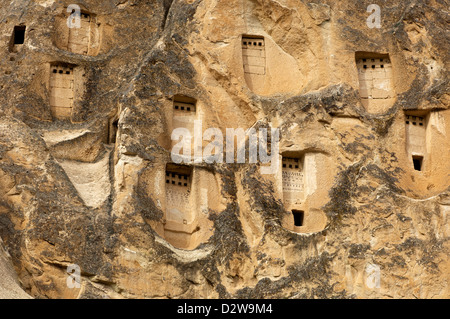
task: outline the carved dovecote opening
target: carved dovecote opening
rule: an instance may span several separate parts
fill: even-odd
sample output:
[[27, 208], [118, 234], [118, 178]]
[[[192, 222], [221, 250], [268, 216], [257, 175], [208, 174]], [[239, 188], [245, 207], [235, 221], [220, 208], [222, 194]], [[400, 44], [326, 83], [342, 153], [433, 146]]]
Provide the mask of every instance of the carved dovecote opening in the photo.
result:
[[407, 125], [411, 125], [416, 126], [416, 125], [421, 126], [423, 127], [425, 123], [425, 117], [423, 116], [416, 116], [412, 114], [410, 115], [407, 113], [405, 114], [406, 118], [405, 124]]
[[282, 156], [282, 189], [283, 203], [286, 210], [291, 212], [291, 214], [284, 216], [283, 225], [286, 228], [292, 231], [300, 233], [304, 231], [305, 221], [306, 218], [305, 213], [305, 190], [304, 161], [304, 155], [292, 154]]
[[380, 112], [391, 106], [391, 99], [395, 98], [392, 73], [392, 65], [388, 54], [383, 54], [364, 52], [357, 52], [355, 56], [358, 72], [359, 90], [362, 103], [369, 111]]
[[118, 130], [118, 119], [114, 119], [110, 124], [109, 133], [109, 144], [113, 144], [116, 143], [117, 136]]
[[83, 10], [78, 14], [74, 9], [71, 13], [67, 12], [56, 18], [56, 31], [54, 40], [55, 44], [58, 48], [78, 54], [94, 56], [99, 53], [102, 34], [101, 24], [99, 23], [96, 15]]
[[285, 211], [281, 218], [281, 223], [284, 228], [290, 231], [298, 233], [311, 233], [320, 231], [325, 228], [327, 221], [327, 217], [321, 208], [326, 201], [327, 186], [326, 177], [327, 172], [323, 169], [327, 166], [327, 156], [321, 153], [297, 151], [286, 151], [281, 154], [281, 168], [278, 174], [277, 187], [281, 197]]
[[153, 176], [157, 186], [158, 184], [155, 200], [159, 203], [163, 213], [161, 218], [148, 221], [150, 225], [160, 237], [177, 249], [193, 250], [202, 244], [206, 244], [214, 232], [214, 223], [210, 216], [210, 211], [220, 211], [225, 208], [222, 202], [220, 189], [217, 177], [212, 173], [199, 167], [172, 163], [167, 163], [166, 166], [156, 170], [149, 170], [147, 177]]
[[[172, 127], [169, 131], [179, 128], [186, 128], [190, 133], [192, 137], [194, 134], [194, 122], [197, 117], [197, 100], [191, 97], [186, 96], [182, 95], [175, 95], [172, 100]], [[179, 142], [175, 140], [172, 140], [172, 147]]]
[[174, 116], [178, 115], [185, 116], [195, 116], [196, 108], [196, 99], [185, 96], [180, 95], [176, 95], [173, 99], [173, 104]]
[[19, 26], [15, 26], [13, 30], [10, 42], [9, 49], [10, 52], [16, 52], [21, 48], [24, 43], [25, 39], [25, 36], [26, 26], [20, 25]]
[[71, 118], [74, 101], [74, 65], [62, 64], [50, 64], [50, 79], [49, 83], [50, 89], [50, 105], [53, 116], [58, 119], [67, 119]]
[[259, 75], [265, 75], [266, 71], [266, 62], [265, 45], [265, 41], [264, 37], [260, 36], [256, 36], [244, 35], [242, 38], [242, 51], [243, 61], [244, 73], [248, 74]]
[[300, 204], [304, 198], [304, 183], [303, 162], [303, 158], [301, 157], [296, 158], [292, 157], [288, 157], [282, 156], [282, 179], [283, 201], [286, 206]]
[[164, 227], [164, 238], [175, 247], [183, 249], [192, 249], [191, 237], [197, 230], [195, 215], [193, 213], [193, 199], [191, 195], [192, 168], [187, 166], [171, 164], [166, 164], [165, 181], [166, 207], [165, 216], [163, 221]]
[[87, 55], [89, 50], [90, 39], [91, 27], [91, 15], [87, 13], [80, 13], [80, 28], [73, 27], [69, 29], [68, 46], [68, 50], [75, 53]]
[[423, 156], [412, 156], [413, 164], [414, 169], [418, 171], [420, 171], [422, 170], [423, 160]]
[[405, 118], [406, 140], [406, 151], [411, 161], [412, 168], [417, 171], [423, 171], [426, 160], [427, 154], [427, 121], [428, 115], [426, 111], [417, 111], [405, 111]]
[[[181, 171], [177, 170], [171, 169], [173, 170], [166, 170], [166, 183], [169, 190], [177, 190], [184, 194], [183, 196], [188, 195], [189, 193], [189, 189], [191, 184], [190, 180], [190, 173], [189, 171], [183, 172], [179, 172]], [[178, 186], [182, 188], [177, 188]], [[171, 188], [174, 187], [173, 189]]]

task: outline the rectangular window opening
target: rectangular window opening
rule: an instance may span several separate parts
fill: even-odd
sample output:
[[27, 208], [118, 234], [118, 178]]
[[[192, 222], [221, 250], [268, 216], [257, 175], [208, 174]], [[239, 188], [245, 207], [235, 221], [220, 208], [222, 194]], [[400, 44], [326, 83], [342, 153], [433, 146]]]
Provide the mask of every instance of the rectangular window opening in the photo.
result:
[[423, 161], [423, 157], [421, 156], [413, 156], [413, 163], [414, 169], [418, 171], [422, 171]]
[[50, 76], [49, 80], [50, 86], [50, 99], [49, 103], [51, 108], [52, 114], [54, 118], [63, 120], [71, 118], [74, 99], [74, 75], [72, 70], [72, 66], [62, 62], [58, 62], [50, 64]]
[[373, 111], [379, 112], [378, 108], [382, 108], [378, 100], [388, 99], [393, 98], [395, 94], [392, 78], [391, 66], [389, 62], [389, 55], [385, 53], [367, 52], [357, 51], [355, 54], [355, 60], [358, 73], [359, 89], [360, 96], [365, 107]]
[[118, 128], [118, 118], [111, 123], [109, 130], [110, 130], [109, 135], [109, 144], [113, 144], [116, 143]]
[[292, 212], [294, 219], [294, 225], [297, 226], [303, 226], [304, 220], [304, 211], [298, 210], [292, 210]]
[[25, 34], [26, 26], [15, 26], [13, 31], [14, 45], [19, 45], [24, 43], [25, 38]]

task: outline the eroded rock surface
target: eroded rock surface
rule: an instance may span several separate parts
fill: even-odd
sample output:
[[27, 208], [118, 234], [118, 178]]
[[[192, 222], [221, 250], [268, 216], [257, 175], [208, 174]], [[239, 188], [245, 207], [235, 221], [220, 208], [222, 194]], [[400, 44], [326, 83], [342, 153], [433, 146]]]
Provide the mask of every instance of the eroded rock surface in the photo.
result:
[[11, 261], [10, 256], [3, 246], [3, 243], [0, 238], [0, 279], [1, 277], [0, 286], [0, 299], [26, 299], [31, 298], [21, 287]]

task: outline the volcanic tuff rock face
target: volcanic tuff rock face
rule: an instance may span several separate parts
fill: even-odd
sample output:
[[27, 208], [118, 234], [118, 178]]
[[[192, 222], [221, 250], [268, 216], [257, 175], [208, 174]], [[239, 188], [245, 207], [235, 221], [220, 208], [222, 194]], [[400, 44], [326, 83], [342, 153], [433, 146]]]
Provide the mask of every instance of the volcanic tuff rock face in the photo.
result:
[[[73, 2], [46, 0], [0, 0], [0, 233], [5, 251], [0, 256], [0, 271], [8, 272], [8, 283], [1, 277], [0, 289], [18, 292], [17, 282], [30, 296], [44, 298], [433, 298], [449, 297], [450, 129], [448, 2], [443, 0], [403, 1], [377, 1], [381, 9], [381, 28], [369, 28], [366, 22], [371, 1], [231, 0], [122, 0], [108, 1], [88, 0], [81, 2], [79, 28], [68, 28]], [[182, 128], [193, 134], [215, 127], [225, 136], [227, 128], [257, 129], [279, 128], [278, 171], [274, 174], [261, 174], [262, 163], [206, 163], [175, 164], [171, 157], [173, 129]], [[77, 264], [81, 271], [81, 288], [67, 287], [67, 266]], [[191, 149], [203, 151], [210, 146], [208, 139]], [[19, 278], [15, 281], [8, 255]]]

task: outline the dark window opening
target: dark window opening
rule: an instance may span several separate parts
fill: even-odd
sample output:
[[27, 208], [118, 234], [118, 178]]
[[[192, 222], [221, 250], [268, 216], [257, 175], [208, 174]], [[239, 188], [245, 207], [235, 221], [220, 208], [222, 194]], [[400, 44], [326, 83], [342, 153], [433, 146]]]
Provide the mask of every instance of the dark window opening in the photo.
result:
[[303, 226], [304, 218], [304, 211], [296, 210], [292, 210], [292, 212], [294, 219], [294, 225], [297, 226]]
[[421, 172], [422, 168], [423, 157], [419, 156], [413, 156], [413, 161], [414, 169]]
[[118, 130], [118, 119], [116, 120], [112, 123], [112, 133], [110, 139], [110, 144], [114, 143], [116, 142], [116, 138]]
[[117, 135], [118, 131], [118, 119], [115, 120], [111, 119], [108, 122], [107, 130], [106, 135], [106, 142], [104, 143], [111, 144], [115, 144], [116, 142]]
[[25, 39], [25, 31], [26, 27], [24, 26], [16, 26], [14, 27], [13, 36], [14, 40], [13, 40], [14, 45], [19, 44], [23, 44]]

